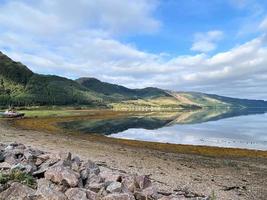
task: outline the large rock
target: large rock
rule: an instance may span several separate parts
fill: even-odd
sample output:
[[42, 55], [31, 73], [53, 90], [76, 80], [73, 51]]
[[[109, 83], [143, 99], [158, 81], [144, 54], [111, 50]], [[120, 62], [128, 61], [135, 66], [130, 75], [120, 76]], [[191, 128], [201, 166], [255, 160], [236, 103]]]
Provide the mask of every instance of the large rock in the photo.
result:
[[156, 188], [152, 186], [148, 187], [141, 191], [142, 190], [137, 191], [139, 190], [135, 191], [134, 195], [137, 200], [150, 199], [158, 199], [159, 196]]
[[56, 154], [55, 153], [55, 157], [60, 160], [69, 161], [71, 161], [72, 155], [70, 152], [60, 152]]
[[43, 155], [43, 152], [39, 150], [30, 148], [26, 149], [24, 151], [24, 156], [27, 160], [32, 161], [36, 160], [37, 156], [41, 155], [42, 153]]
[[123, 194], [117, 193], [113, 193], [115, 194], [110, 194], [104, 197], [103, 200], [135, 200], [134, 196], [130, 194], [126, 193], [121, 193]]
[[144, 189], [151, 186], [152, 184], [151, 180], [150, 179], [147, 175], [143, 175], [141, 176], [136, 176], [135, 179], [135, 186], [140, 189]]
[[80, 172], [79, 171], [81, 165], [81, 161], [80, 158], [76, 156], [76, 158], [75, 156], [72, 160], [71, 167], [74, 171]]
[[136, 187], [135, 184], [136, 186], [135, 182], [135, 178], [131, 176], [126, 176], [122, 178], [122, 190], [125, 192], [129, 192], [133, 193], [135, 191]]
[[93, 191], [89, 190], [86, 190], [86, 194], [88, 199], [91, 200], [95, 200], [97, 197], [97, 193]]
[[51, 159], [53, 158], [49, 159], [44, 162], [39, 166], [38, 170], [33, 173], [34, 176], [44, 176], [44, 174], [51, 166], [55, 165], [58, 161], [58, 159]]
[[64, 180], [70, 187], [75, 187], [78, 185], [80, 176], [79, 174], [68, 168], [61, 165], [60, 165], [49, 168], [45, 173], [45, 178], [48, 180], [50, 180], [55, 183], [62, 184]]
[[68, 198], [70, 200], [88, 200], [87, 195], [85, 190], [78, 188], [72, 188], [68, 189], [65, 193], [65, 194]]
[[113, 181], [117, 182], [121, 182], [122, 178], [122, 175], [118, 173], [108, 171], [104, 171], [100, 173], [100, 176], [107, 182], [115, 182]]
[[9, 163], [11, 165], [15, 165], [19, 163], [19, 161], [13, 153], [9, 152], [5, 152], [4, 156], [5, 158], [5, 162]]
[[15, 182], [13, 183], [12, 183], [10, 187], [6, 190], [1, 193], [0, 194], [0, 199], [3, 200], [30, 200], [30, 196], [34, 194], [36, 192], [33, 189], [20, 183]]
[[17, 159], [22, 158], [24, 156], [24, 152], [26, 148], [25, 145], [21, 144], [14, 143], [9, 145], [5, 148], [5, 153], [13, 156]]
[[117, 193], [115, 192], [120, 193], [122, 190], [122, 184], [119, 182], [111, 182], [106, 189], [109, 193]]
[[90, 174], [88, 178], [85, 183], [84, 187], [91, 190], [95, 192], [99, 192], [100, 190], [101, 189], [107, 186], [106, 185], [104, 182], [104, 179], [102, 177], [95, 174]]
[[105, 186], [105, 183], [93, 183], [91, 184], [87, 186], [86, 185], [86, 189], [88, 189], [94, 192], [98, 193], [101, 189], [105, 188], [106, 184]]
[[68, 199], [65, 194], [55, 189], [55, 185], [53, 184], [49, 181], [45, 179], [40, 179], [36, 182], [38, 183], [38, 187], [36, 193], [35, 192], [36, 198], [36, 199], [41, 198], [39, 199], [48, 200], [68, 200]]
[[104, 179], [100, 176], [94, 174], [90, 174], [86, 182], [86, 184], [99, 183], [103, 183], [104, 181]]
[[83, 173], [82, 178], [84, 179], [88, 178], [85, 176], [89, 176], [88, 175], [93, 173], [94, 174], [98, 175], [100, 172], [100, 168], [93, 162], [89, 160], [87, 162], [83, 163], [82, 162], [81, 169], [81, 173]]

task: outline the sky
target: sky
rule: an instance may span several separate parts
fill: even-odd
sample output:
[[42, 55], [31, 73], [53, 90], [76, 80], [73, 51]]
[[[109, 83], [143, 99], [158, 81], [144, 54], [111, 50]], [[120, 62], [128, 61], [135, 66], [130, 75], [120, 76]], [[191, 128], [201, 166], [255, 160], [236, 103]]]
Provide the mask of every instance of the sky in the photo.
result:
[[23, 63], [36, 73], [60, 75], [73, 79], [81, 77], [94, 77], [104, 81], [123, 85], [131, 88], [158, 87], [165, 89], [180, 91], [196, 91], [234, 97], [258, 99], [267, 99], [267, 0], [261, 0], [104, 0], [0, 0], [0, 50], [13, 59]]

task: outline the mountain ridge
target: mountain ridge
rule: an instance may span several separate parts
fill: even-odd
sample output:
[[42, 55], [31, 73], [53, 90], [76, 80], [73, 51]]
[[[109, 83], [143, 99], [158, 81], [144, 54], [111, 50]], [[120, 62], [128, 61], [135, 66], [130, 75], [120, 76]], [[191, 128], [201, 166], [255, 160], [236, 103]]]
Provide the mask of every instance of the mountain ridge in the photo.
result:
[[262, 100], [251, 100], [226, 97], [213, 94], [208, 94], [196, 92], [178, 92], [165, 90], [154, 87], [149, 87], [141, 89], [132, 89], [119, 85], [103, 82], [95, 78], [82, 77], [76, 80], [72, 80], [64, 77], [53, 75], [45, 75], [34, 73], [25, 65], [19, 62], [14, 61], [0, 51], [0, 105], [3, 106], [13, 105], [17, 106], [38, 105], [85, 105], [99, 107], [118, 108], [116, 109], [127, 108], [147, 108], [192, 109], [196, 109], [204, 107], [218, 107], [222, 106], [243, 108], [256, 106], [261, 107], [267, 107], [267, 102]]

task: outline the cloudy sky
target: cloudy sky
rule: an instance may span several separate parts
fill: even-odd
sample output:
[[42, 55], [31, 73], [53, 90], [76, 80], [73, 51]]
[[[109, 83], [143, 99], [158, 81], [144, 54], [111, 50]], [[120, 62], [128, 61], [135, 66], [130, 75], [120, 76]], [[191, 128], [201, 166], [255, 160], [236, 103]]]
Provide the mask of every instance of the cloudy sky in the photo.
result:
[[25, 64], [34, 71], [40, 73], [61, 75], [74, 79], [82, 76], [95, 77], [105, 81], [124, 85], [133, 88], [153, 86], [180, 91], [197, 91], [244, 98], [267, 99], [267, 4], [266, 0], [108, 0], [0, 0], [0, 50], [12, 58]]

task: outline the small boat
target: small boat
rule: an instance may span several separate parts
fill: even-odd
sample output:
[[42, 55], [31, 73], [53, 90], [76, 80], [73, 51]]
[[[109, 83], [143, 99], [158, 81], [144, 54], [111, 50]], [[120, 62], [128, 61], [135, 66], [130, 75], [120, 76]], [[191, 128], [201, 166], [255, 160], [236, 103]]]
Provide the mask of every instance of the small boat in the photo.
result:
[[20, 118], [24, 117], [25, 114], [23, 113], [19, 113], [16, 111], [12, 109], [13, 110], [8, 110], [3, 113], [1, 113], [1, 116], [4, 118]]

